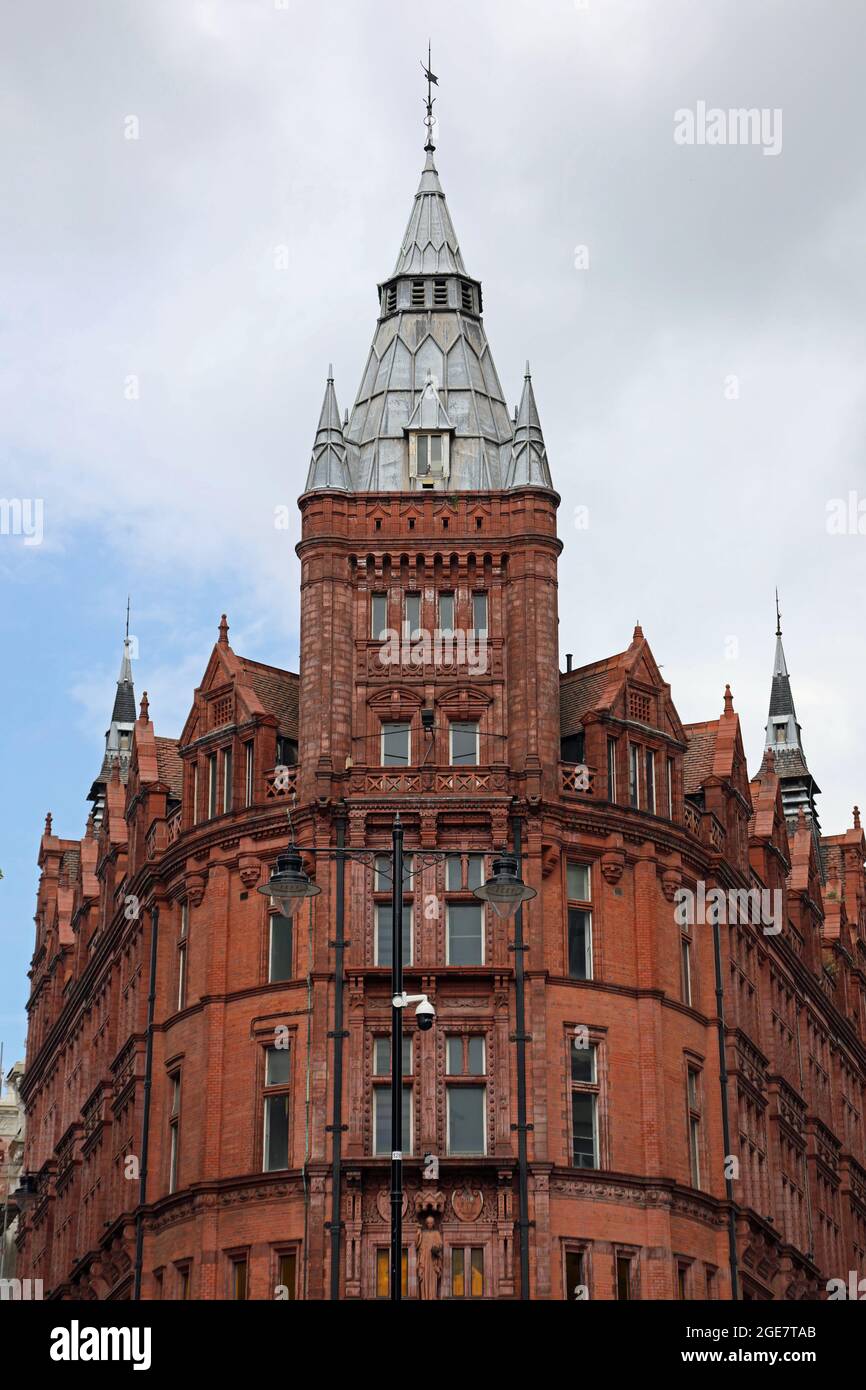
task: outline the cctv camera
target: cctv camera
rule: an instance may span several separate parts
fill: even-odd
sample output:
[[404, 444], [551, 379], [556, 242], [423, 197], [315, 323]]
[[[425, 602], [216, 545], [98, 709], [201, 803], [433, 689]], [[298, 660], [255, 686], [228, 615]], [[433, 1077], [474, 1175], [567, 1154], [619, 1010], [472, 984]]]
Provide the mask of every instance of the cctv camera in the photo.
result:
[[432, 1028], [435, 1017], [435, 1008], [426, 997], [417, 1005], [415, 1013], [418, 1028], [422, 1031], [428, 1031]]

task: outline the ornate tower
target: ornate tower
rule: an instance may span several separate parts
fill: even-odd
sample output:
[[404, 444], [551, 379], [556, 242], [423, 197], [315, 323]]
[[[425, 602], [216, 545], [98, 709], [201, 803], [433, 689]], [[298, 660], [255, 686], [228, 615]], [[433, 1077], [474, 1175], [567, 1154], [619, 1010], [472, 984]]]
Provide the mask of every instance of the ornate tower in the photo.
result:
[[819, 863], [822, 864], [820, 845], [821, 832], [815, 801], [820, 789], [809, 771], [802, 743], [801, 728], [796, 716], [789, 674], [782, 642], [781, 621], [777, 597], [776, 644], [768, 719], [765, 729], [765, 748], [773, 751], [775, 771], [780, 780], [783, 808], [790, 833], [796, 824], [801, 807], [811, 826]]
[[128, 618], [127, 631], [124, 641], [123, 653], [109, 729], [105, 736], [105, 753], [99, 773], [93, 783], [87, 798], [93, 805], [93, 818], [95, 827], [99, 827], [103, 819], [107, 786], [114, 767], [118, 767], [121, 781], [126, 781], [132, 744], [132, 736], [136, 718], [136, 709], [131, 664], [131, 641], [128, 634]]

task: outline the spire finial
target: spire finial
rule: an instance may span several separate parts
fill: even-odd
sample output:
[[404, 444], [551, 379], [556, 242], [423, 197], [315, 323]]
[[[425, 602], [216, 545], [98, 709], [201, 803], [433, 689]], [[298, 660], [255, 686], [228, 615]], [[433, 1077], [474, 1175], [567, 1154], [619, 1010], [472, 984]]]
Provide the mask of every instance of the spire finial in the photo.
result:
[[229, 627], [226, 615], [222, 614], [219, 626], [219, 636], [218, 640], [220, 645], [228, 645], [228, 635]]
[[129, 638], [129, 628], [130, 606], [130, 597], [128, 594], [127, 603], [126, 618], [125, 639], [127, 642]]
[[46, 836], [51, 836], [52, 832], [52, 814], [50, 811], [46, 814], [44, 832]]
[[140, 703], [140, 712], [139, 717], [142, 722], [147, 722], [149, 718], [149, 703], [147, 693], [148, 692], [144, 691]]
[[531, 379], [530, 363], [527, 358], [525, 366], [525, 379]]
[[428, 61], [426, 65], [421, 61], [427, 82], [426, 115], [424, 121], [427, 131], [427, 141], [424, 148], [428, 153], [432, 153], [436, 147], [432, 137], [435, 124], [435, 119], [433, 113], [433, 107], [435, 100], [432, 96], [432, 85], [438, 85], [438, 77], [432, 73], [431, 62], [431, 46], [428, 40]]
[[860, 814], [860, 807], [855, 805], [853, 809], [853, 819], [854, 829], [861, 829]]
[[733, 699], [730, 684], [726, 684], [724, 698], [724, 709], [725, 715], [731, 715], [734, 713], [733, 706]]
[[779, 596], [778, 589], [775, 590], [777, 626], [775, 635], [781, 638], [781, 617], [779, 603]]
[[333, 384], [334, 379], [333, 364], [329, 362], [327, 382]]

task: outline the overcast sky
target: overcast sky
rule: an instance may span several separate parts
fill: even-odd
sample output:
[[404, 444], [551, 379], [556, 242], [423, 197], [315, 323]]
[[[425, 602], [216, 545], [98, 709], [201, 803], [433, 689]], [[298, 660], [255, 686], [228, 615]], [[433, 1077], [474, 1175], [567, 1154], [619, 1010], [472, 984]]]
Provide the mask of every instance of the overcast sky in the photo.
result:
[[[61, 836], [81, 835], [117, 679], [127, 591], [131, 593], [137, 694], [147, 688], [158, 734], [178, 735], [225, 609], [236, 651], [297, 670], [297, 533], [274, 530], [274, 509], [302, 491], [329, 360], [342, 409], [356, 396], [377, 313], [376, 284], [392, 270], [423, 162], [422, 55], [430, 32], [438, 90], [438, 166], [468, 270], [484, 282], [486, 329], [503, 387], [515, 402], [529, 356], [554, 482], [561, 494], [561, 649], [581, 664], [624, 649], [639, 618], [685, 722], [717, 717], [730, 681], [753, 772], [760, 761], [773, 655], [774, 587], [781, 591], [786, 652], [825, 833], [844, 830], [866, 789], [861, 752], [865, 535], [828, 533], [828, 504], [863, 500], [866, 174], [862, 147], [865, 8], [861, 0], [532, 0], [439, 0], [435, 6], [383, 0], [7, 0], [1, 17], [0, 496], [44, 500], [43, 543], [0, 535], [2, 841], [0, 845], [0, 1031], [8, 1062], [22, 1054], [38, 839], [46, 809]], [[775, 154], [758, 144], [677, 144], [675, 112], [758, 107], [774, 120]]]

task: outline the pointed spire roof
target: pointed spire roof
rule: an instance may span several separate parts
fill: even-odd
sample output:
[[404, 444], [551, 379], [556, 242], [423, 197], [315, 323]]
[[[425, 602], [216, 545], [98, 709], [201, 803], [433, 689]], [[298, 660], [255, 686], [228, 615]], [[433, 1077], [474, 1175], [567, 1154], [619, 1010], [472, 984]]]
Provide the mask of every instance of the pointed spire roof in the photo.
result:
[[506, 479], [506, 487], [538, 486], [550, 489], [552, 485], [545, 445], [532, 384], [529, 362], [527, 360], [522, 396], [515, 423], [511, 458]]
[[468, 275], [466, 270], [434, 159], [433, 149], [428, 149], [426, 161], [415, 197], [409, 220], [391, 277], [409, 275], [418, 276], [428, 274], [444, 275], [451, 274]]
[[780, 779], [784, 813], [789, 823], [796, 822], [801, 808], [811, 823], [821, 864], [820, 847], [820, 828], [815, 800], [820, 789], [809, 771], [802, 742], [801, 727], [797, 719], [789, 673], [782, 641], [781, 618], [777, 591], [776, 598], [776, 640], [768, 717], [765, 729], [765, 757], [772, 754], [776, 774]]
[[333, 379], [333, 367], [329, 365], [327, 383], [306, 484], [305, 492], [326, 488], [351, 489], [351, 482], [347, 461], [347, 453]]
[[111, 775], [115, 772], [125, 783], [128, 770], [133, 731], [137, 714], [131, 663], [132, 643], [128, 630], [129, 620], [127, 611], [127, 623], [120, 668], [110, 724], [105, 736], [105, 750], [101, 769], [86, 798], [94, 803], [93, 815], [96, 826], [100, 825], [104, 813], [106, 786]]

